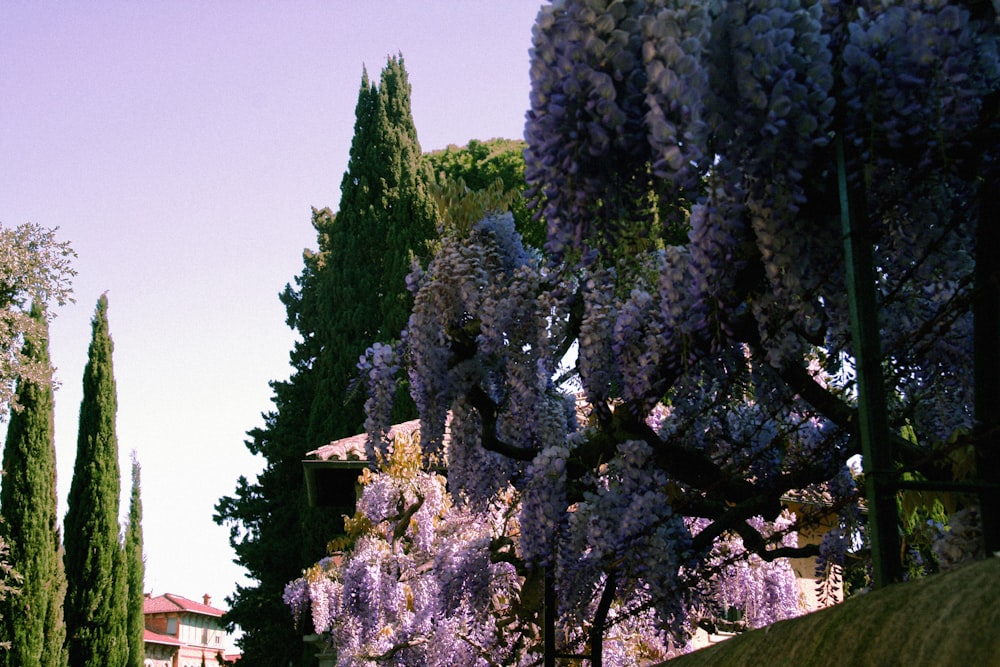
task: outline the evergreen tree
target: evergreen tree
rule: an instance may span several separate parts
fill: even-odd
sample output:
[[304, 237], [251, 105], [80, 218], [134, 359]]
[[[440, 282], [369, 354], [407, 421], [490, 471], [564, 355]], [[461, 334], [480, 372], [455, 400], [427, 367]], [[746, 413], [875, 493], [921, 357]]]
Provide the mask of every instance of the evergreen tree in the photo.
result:
[[74, 667], [118, 667], [125, 664], [128, 649], [125, 634], [125, 602], [124, 559], [118, 525], [120, 482], [115, 421], [117, 405], [112, 359], [113, 346], [108, 327], [106, 294], [98, 300], [92, 324], [92, 339], [84, 375], [76, 459], [65, 521], [67, 594], [65, 608], [69, 662]]
[[145, 658], [143, 637], [145, 628], [143, 611], [144, 591], [144, 566], [142, 518], [142, 505], [140, 489], [141, 468], [136, 453], [132, 452], [132, 480], [129, 517], [125, 541], [125, 558], [127, 573], [128, 596], [127, 609], [127, 635], [129, 651], [127, 667], [143, 667]]
[[[51, 371], [41, 380], [20, 380], [17, 399], [22, 409], [11, 414], [3, 458], [3, 482], [0, 491], [0, 511], [6, 520], [0, 526], [3, 539], [11, 546], [10, 563], [23, 577], [20, 593], [6, 598], [0, 604], [0, 641], [9, 642], [11, 650], [0, 653], [3, 665], [23, 667], [56, 667], [65, 663], [61, 649], [65, 636], [62, 615], [65, 580], [60, 561], [56, 508], [56, 479]], [[42, 309], [36, 303], [30, 315], [39, 325], [40, 335], [26, 338], [24, 356], [40, 368], [50, 369], [46, 318]]]
[[[421, 152], [410, 108], [410, 87], [402, 56], [390, 57], [376, 87], [364, 72], [356, 110], [356, 122], [347, 171], [342, 179], [340, 207], [336, 216], [320, 216], [318, 227], [322, 266], [318, 283], [319, 351], [320, 383], [310, 413], [309, 445], [318, 445], [362, 431], [364, 423], [364, 392], [354, 392], [358, 359], [372, 343], [397, 340], [408, 318], [413, 298], [405, 287], [411, 256], [427, 257], [427, 240], [435, 235], [435, 207], [428, 191], [431, 174]], [[396, 417], [402, 420], [416, 415], [412, 404], [404, 400]]]
[[362, 74], [349, 167], [343, 178], [340, 211], [336, 216], [327, 208], [313, 210], [312, 223], [317, 232], [319, 252], [305, 252], [303, 272], [279, 295], [286, 309], [287, 322], [300, 336], [289, 356], [293, 371], [288, 381], [272, 382], [274, 410], [264, 415], [264, 426], [250, 431], [247, 448], [267, 461], [256, 481], [240, 477], [234, 495], [221, 498], [216, 508], [215, 522], [230, 525], [230, 544], [255, 585], [237, 586], [224, 621], [243, 630], [239, 643], [244, 667], [313, 663], [301, 640], [304, 628], [296, 628], [281, 598], [285, 584], [325, 553], [327, 540], [335, 533], [339, 518], [308, 506], [301, 462], [306, 452], [340, 435], [360, 432], [363, 424], [363, 391], [345, 406], [358, 358], [371, 342], [398, 337], [410, 309], [404, 283], [410, 250], [423, 252], [422, 241], [433, 233], [433, 209], [425, 190], [429, 172], [422, 161], [409, 106], [409, 87], [401, 58], [389, 59], [379, 87], [371, 83], [366, 72]]
[[114, 553], [114, 564], [110, 607], [112, 611], [111, 620], [108, 627], [108, 637], [115, 637], [112, 651], [102, 664], [109, 665], [119, 665], [125, 667], [129, 658], [130, 646], [130, 639], [128, 629], [129, 584], [128, 580], [129, 574], [124, 539], [123, 535], [119, 537], [118, 546]]
[[241, 664], [250, 667], [265, 667], [271, 665], [311, 665], [314, 661], [302, 643], [301, 636], [280, 598], [289, 576], [297, 577], [310, 554], [315, 558], [324, 554], [326, 541], [331, 533], [331, 516], [308, 507], [301, 461], [305, 454], [309, 411], [314, 393], [315, 372], [315, 277], [318, 255], [306, 252], [303, 272], [296, 279], [297, 290], [289, 285], [279, 297], [285, 306], [289, 326], [299, 332], [300, 338], [289, 355], [293, 372], [288, 380], [272, 382], [274, 410], [264, 415], [265, 425], [249, 432], [248, 449], [266, 460], [264, 469], [253, 483], [240, 476], [234, 496], [223, 497], [216, 506], [215, 521], [231, 525], [230, 542], [236, 554], [236, 559], [257, 583], [251, 586], [237, 585], [235, 594], [227, 600], [230, 607], [223, 620], [231, 626], [238, 625], [244, 633], [238, 641], [242, 653]]
[[57, 556], [55, 575], [53, 581], [53, 593], [50, 597], [48, 606], [46, 610], [46, 636], [50, 638], [43, 650], [41, 662], [42, 667], [66, 667], [68, 663], [68, 648], [66, 644], [67, 629], [64, 619], [64, 603], [68, 586], [65, 572], [64, 559], [65, 553], [60, 533], [57, 528], [54, 538]]

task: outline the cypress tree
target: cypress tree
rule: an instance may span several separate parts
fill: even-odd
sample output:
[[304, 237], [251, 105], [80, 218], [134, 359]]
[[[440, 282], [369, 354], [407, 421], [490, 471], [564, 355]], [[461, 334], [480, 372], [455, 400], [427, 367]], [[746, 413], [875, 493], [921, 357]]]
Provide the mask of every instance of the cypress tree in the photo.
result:
[[348, 170], [343, 176], [341, 205], [336, 216], [329, 208], [313, 209], [312, 223], [317, 232], [319, 252], [305, 252], [303, 272], [280, 294], [289, 324], [300, 336], [289, 356], [293, 372], [287, 381], [272, 382], [274, 410], [264, 415], [265, 426], [249, 431], [248, 450], [267, 459], [264, 469], [254, 482], [240, 477], [234, 495], [221, 498], [216, 507], [215, 522], [230, 525], [230, 543], [254, 585], [238, 586], [223, 621], [241, 627], [241, 666], [313, 665], [314, 661], [280, 598], [285, 585], [322, 556], [341, 519], [320, 508], [308, 508], [301, 461], [308, 450], [331, 439], [360, 432], [364, 421], [362, 391], [351, 395], [348, 388], [356, 375], [357, 358], [372, 342], [397, 338], [409, 314], [409, 296], [405, 288], [409, 251], [424, 253], [423, 241], [434, 233], [433, 205], [425, 190], [430, 171], [423, 164], [409, 105], [410, 89], [401, 57], [390, 59], [377, 87], [363, 71]]
[[117, 548], [114, 553], [113, 583], [110, 602], [111, 616], [107, 634], [114, 641], [108, 642], [110, 650], [106, 659], [102, 664], [107, 665], [118, 665], [125, 667], [129, 658], [130, 642], [128, 631], [128, 610], [129, 598], [128, 577], [129, 577], [124, 540], [124, 536], [120, 534]]
[[65, 636], [62, 614], [65, 579], [60, 561], [56, 506], [57, 500], [53, 416], [54, 409], [48, 346], [47, 322], [43, 310], [36, 304], [30, 314], [40, 325], [40, 334], [25, 341], [25, 356], [40, 368], [49, 369], [41, 381], [21, 380], [18, 387], [20, 409], [11, 414], [3, 457], [3, 481], [0, 490], [0, 511], [6, 520], [0, 525], [4, 539], [10, 546], [10, 563], [23, 577], [20, 593], [6, 597], [0, 606], [0, 641], [10, 643], [10, 650], [0, 652], [1, 664], [13, 667], [60, 667], [66, 663], [61, 649]]
[[121, 667], [127, 655], [127, 641], [125, 635], [125, 595], [124, 556], [119, 534], [119, 504], [120, 480], [115, 420], [117, 405], [112, 359], [113, 345], [109, 332], [106, 294], [98, 300], [92, 324], [92, 338], [84, 374], [76, 458], [65, 521], [65, 566], [68, 585], [65, 608], [69, 662], [72, 667]]
[[[320, 320], [320, 380], [310, 413], [309, 445], [316, 446], [363, 430], [364, 391], [350, 391], [356, 385], [358, 358], [372, 343], [397, 340], [408, 319], [413, 300], [405, 285], [412, 254], [427, 257], [427, 241], [435, 235], [436, 212], [428, 189], [431, 173], [423, 158], [411, 112], [410, 87], [402, 56], [390, 57], [376, 87], [364, 72], [356, 110], [356, 122], [347, 171], [341, 182], [341, 199], [338, 214], [317, 220], [323, 267], [319, 275], [317, 313]], [[402, 391], [397, 419], [415, 417], [415, 409]]]
[[125, 538], [125, 559], [127, 571], [127, 584], [128, 594], [127, 613], [128, 667], [143, 667], [145, 655], [143, 638], [145, 629], [143, 609], [144, 593], [144, 569], [142, 515], [142, 505], [140, 489], [141, 468], [136, 453], [132, 451], [132, 480], [129, 517]]
[[54, 536], [54, 540], [57, 553], [56, 572], [53, 582], [52, 594], [46, 612], [46, 645], [42, 653], [41, 666], [46, 667], [66, 667], [68, 663], [68, 649], [66, 643], [67, 628], [64, 619], [64, 603], [68, 587], [64, 564], [64, 550], [60, 534], [57, 528]]
[[[239, 625], [244, 634], [237, 640], [242, 653], [240, 664], [249, 667], [268, 667], [272, 665], [311, 665], [316, 662], [281, 599], [285, 584], [300, 575], [304, 566], [325, 554], [325, 545], [331, 533], [329, 526], [335, 519], [330, 513], [307, 507], [302, 460], [305, 455], [310, 406], [315, 392], [316, 327], [315, 288], [319, 254], [305, 252], [303, 272], [295, 279], [297, 289], [288, 284], [280, 296], [286, 311], [287, 323], [300, 334], [290, 354], [292, 373], [288, 380], [272, 382], [274, 410], [264, 415], [266, 425], [249, 431], [248, 450], [266, 459], [266, 466], [253, 482], [240, 476], [234, 496], [222, 498], [216, 506], [215, 521], [231, 525], [230, 542], [236, 554], [236, 559], [255, 581], [254, 585], [238, 585], [223, 619], [227, 624]], [[315, 210], [314, 217], [324, 214]]]

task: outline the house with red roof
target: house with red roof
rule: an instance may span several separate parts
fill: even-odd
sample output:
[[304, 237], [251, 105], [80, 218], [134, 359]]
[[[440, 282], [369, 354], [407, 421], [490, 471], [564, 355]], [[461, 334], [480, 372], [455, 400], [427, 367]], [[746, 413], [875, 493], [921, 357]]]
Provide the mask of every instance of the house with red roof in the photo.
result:
[[144, 638], [146, 667], [217, 667], [238, 660], [239, 656], [225, 653], [228, 637], [221, 621], [224, 611], [211, 606], [211, 597], [205, 594], [201, 603], [175, 594], [168, 593], [155, 597], [147, 593], [144, 603], [145, 629]]

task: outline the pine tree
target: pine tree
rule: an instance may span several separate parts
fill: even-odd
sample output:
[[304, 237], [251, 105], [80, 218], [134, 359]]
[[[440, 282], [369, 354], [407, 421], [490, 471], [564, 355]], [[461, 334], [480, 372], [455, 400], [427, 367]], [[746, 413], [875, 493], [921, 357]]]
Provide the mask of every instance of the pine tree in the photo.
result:
[[[3, 459], [3, 481], [0, 490], [0, 511], [6, 520], [0, 526], [4, 540], [11, 546], [10, 563], [23, 577], [20, 593], [5, 598], [0, 606], [0, 641], [10, 642], [10, 650], [0, 652], [0, 660], [3, 665], [25, 667], [60, 667], [66, 663], [61, 649], [65, 635], [62, 614], [65, 578], [61, 567], [56, 507], [56, 479], [51, 376], [51, 371], [42, 381], [21, 380], [18, 389], [18, 399], [21, 409], [11, 413]], [[35, 305], [30, 314], [39, 324], [40, 335], [26, 339], [24, 355], [40, 368], [50, 369], [46, 318], [41, 308]]]
[[[319, 276], [317, 309], [320, 320], [320, 383], [310, 413], [309, 445], [322, 445], [332, 439], [352, 435], [363, 430], [364, 391], [355, 392], [358, 358], [372, 343], [397, 340], [408, 318], [412, 300], [405, 283], [412, 255], [427, 256], [427, 240], [435, 235], [435, 208], [428, 189], [431, 173], [423, 158], [410, 107], [410, 87], [402, 56], [390, 57], [375, 87], [364, 72], [356, 110], [356, 122], [347, 171], [342, 179], [340, 207], [336, 216], [327, 215], [318, 220], [322, 268]], [[402, 420], [416, 415], [412, 404], [404, 399], [397, 417]]]
[[143, 611], [144, 591], [144, 567], [142, 517], [142, 505], [140, 489], [141, 468], [134, 450], [132, 456], [132, 480], [129, 517], [125, 539], [125, 559], [127, 571], [128, 598], [127, 607], [127, 634], [129, 653], [127, 667], [143, 667], [145, 658], [143, 637], [145, 628]]
[[125, 602], [124, 559], [118, 524], [120, 483], [116, 429], [117, 402], [112, 360], [113, 344], [109, 333], [107, 313], [108, 302], [105, 294], [98, 301], [92, 324], [92, 339], [84, 375], [76, 459], [65, 521], [65, 561], [68, 584], [65, 608], [69, 662], [74, 667], [118, 667], [125, 664], [128, 649], [125, 634]]

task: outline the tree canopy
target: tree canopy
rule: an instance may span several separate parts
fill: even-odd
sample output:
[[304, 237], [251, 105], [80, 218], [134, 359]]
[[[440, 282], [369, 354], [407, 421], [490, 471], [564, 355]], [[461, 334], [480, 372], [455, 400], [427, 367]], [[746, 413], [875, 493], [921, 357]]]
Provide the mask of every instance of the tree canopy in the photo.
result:
[[[410, 110], [410, 88], [402, 56], [389, 58], [377, 84], [363, 72], [356, 108], [355, 126], [348, 167], [341, 180], [341, 200], [336, 215], [329, 208], [313, 209], [312, 222], [317, 234], [318, 250], [305, 252], [303, 272], [281, 294], [289, 325], [301, 335], [289, 357], [294, 371], [288, 381], [272, 383], [274, 410], [265, 415], [265, 426], [251, 430], [247, 447], [267, 460], [265, 468], [255, 481], [239, 478], [235, 495], [222, 498], [216, 506], [215, 521], [231, 525], [231, 541], [239, 562], [258, 583], [237, 588], [225, 621], [239, 625], [244, 634], [239, 641], [246, 665], [271, 665], [310, 660], [280, 599], [284, 584], [325, 553], [326, 543], [341, 524], [340, 517], [331, 517], [308, 507], [301, 461], [310, 450], [337, 437], [356, 433], [364, 426], [364, 391], [357, 388], [359, 358], [371, 343], [398, 339], [412, 304], [405, 282], [411, 257], [427, 254], [426, 240], [434, 234], [433, 202], [426, 190], [430, 174], [422, 158]], [[401, 404], [398, 415], [413, 414], [413, 407]]]
[[24, 356], [23, 351], [26, 336], [40, 336], [45, 334], [41, 323], [30, 316], [32, 305], [39, 305], [46, 314], [50, 305], [62, 305], [71, 299], [71, 281], [75, 273], [70, 261], [76, 256], [68, 242], [59, 242], [54, 231], [32, 223], [26, 223], [13, 228], [0, 226], [0, 353], [0, 417], [5, 417], [14, 395], [15, 386], [18, 380], [44, 382], [48, 381], [50, 369]]
[[[711, 598], [714, 547], [735, 534], [757, 558], [816, 555], [822, 563], [841, 562], [858, 537], [871, 540], [860, 507], [861, 492], [847, 464], [872, 437], [887, 456], [880, 468], [866, 460], [866, 481], [880, 477], [893, 514], [884, 518], [897, 533], [895, 502], [913, 491], [948, 492], [951, 509], [980, 506], [988, 545], [996, 543], [997, 492], [967, 484], [973, 477], [996, 482], [996, 425], [997, 343], [995, 237], [999, 74], [996, 13], [988, 4], [923, 1], [847, 4], [790, 0], [743, 0], [736, 2], [558, 2], [541, 8], [533, 35], [531, 107], [526, 122], [528, 197], [547, 222], [546, 261], [526, 251], [509, 218], [493, 215], [444, 238], [431, 261], [410, 275], [415, 302], [401, 347], [372, 350], [369, 455], [385, 455], [394, 374], [404, 368], [421, 418], [422, 447], [429, 462], [445, 463], [455, 502], [485, 508], [510, 485], [520, 494], [519, 557], [552, 575], [561, 615], [577, 615], [584, 633], [562, 640], [561, 651], [599, 650], [606, 599], [655, 611], [662, 630], [683, 638], [694, 600]], [[819, 546], [795, 547], [760, 527], [778, 517], [789, 496], [840, 516]], [[863, 377], [884, 388], [883, 428], [869, 430]], [[552, 381], [571, 348], [577, 383], [561, 388]], [[572, 406], [578, 391], [589, 408], [581, 421]], [[858, 311], [858, 288], [873, 299], [867, 313]], [[855, 329], [863, 323], [875, 327], [866, 341]], [[875, 349], [874, 363], [859, 359], [863, 348]], [[868, 281], [856, 273], [870, 255]], [[791, 530], [816, 519], [799, 515]]]
[[[427, 189], [431, 176], [422, 155], [410, 108], [410, 87], [402, 56], [390, 57], [376, 86], [364, 72], [356, 110], [355, 132], [346, 173], [342, 179], [340, 206], [335, 216], [327, 208], [314, 214], [319, 246], [316, 302], [319, 382], [310, 415], [309, 445], [317, 446], [361, 431], [364, 421], [364, 392], [356, 391], [358, 359], [372, 343], [397, 340], [408, 316], [413, 299], [405, 287], [411, 256], [426, 258], [428, 252], [427, 241], [435, 235], [435, 208]], [[414, 414], [401, 403], [396, 413], [402, 420]]]
[[437, 187], [446, 187], [449, 182], [460, 183], [471, 192], [486, 191], [494, 187], [499, 179], [503, 191], [513, 193], [507, 208], [513, 215], [516, 227], [528, 246], [541, 247], [545, 240], [544, 221], [531, 215], [527, 207], [527, 201], [523, 194], [526, 187], [524, 176], [524, 152], [526, 145], [524, 141], [497, 138], [484, 141], [472, 139], [464, 147], [452, 146], [427, 153], [425, 158], [429, 161]]

